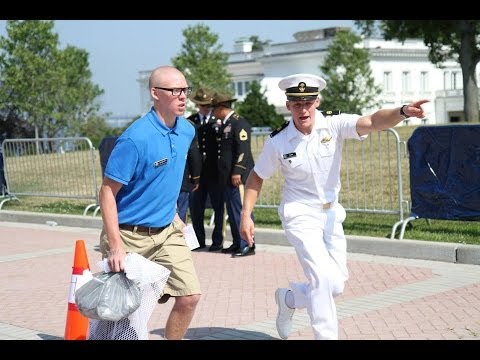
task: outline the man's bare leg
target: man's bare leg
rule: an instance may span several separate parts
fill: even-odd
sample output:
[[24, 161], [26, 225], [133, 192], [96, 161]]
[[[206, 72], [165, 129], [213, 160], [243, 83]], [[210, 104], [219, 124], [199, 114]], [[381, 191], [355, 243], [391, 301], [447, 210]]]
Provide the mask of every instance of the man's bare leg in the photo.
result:
[[173, 307], [168, 318], [165, 329], [165, 339], [172, 340], [182, 340], [189, 326], [194, 314], [197, 305], [201, 295], [191, 295], [189, 296], [183, 296], [175, 297], [175, 302]]

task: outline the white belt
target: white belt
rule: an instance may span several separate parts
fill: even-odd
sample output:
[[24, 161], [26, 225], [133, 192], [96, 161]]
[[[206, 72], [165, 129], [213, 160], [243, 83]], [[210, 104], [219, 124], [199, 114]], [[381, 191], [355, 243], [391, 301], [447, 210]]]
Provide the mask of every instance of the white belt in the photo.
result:
[[333, 203], [334, 202], [328, 202], [330, 203], [326, 203], [322, 205], [322, 208], [325, 210], [330, 209], [332, 207]]

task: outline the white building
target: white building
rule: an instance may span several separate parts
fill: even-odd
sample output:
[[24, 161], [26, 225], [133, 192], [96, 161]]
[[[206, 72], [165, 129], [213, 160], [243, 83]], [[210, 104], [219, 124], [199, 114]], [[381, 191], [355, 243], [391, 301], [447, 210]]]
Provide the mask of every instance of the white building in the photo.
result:
[[[464, 121], [463, 107], [462, 72], [459, 64], [452, 61], [444, 64], [441, 70], [428, 60], [428, 49], [421, 39], [411, 39], [404, 42], [388, 41], [378, 38], [366, 38], [358, 45], [369, 50], [372, 73], [376, 82], [384, 90], [380, 96], [381, 107], [396, 107], [414, 100], [429, 99], [430, 103], [423, 104], [428, 124], [437, 124]], [[286, 115], [285, 95], [278, 87], [279, 80], [285, 76], [295, 73], [315, 73], [321, 75], [320, 67], [338, 28], [328, 28], [315, 30], [298, 32], [292, 35], [296, 41], [265, 45], [262, 51], [252, 51], [252, 43], [243, 39], [236, 41], [233, 52], [229, 54], [228, 72], [232, 75], [235, 97], [241, 101], [247, 94], [249, 85], [254, 81], [260, 82], [268, 101], [276, 107], [278, 113]], [[148, 78], [151, 71], [141, 71], [138, 80], [141, 86], [141, 99], [143, 109], [147, 109], [152, 105], [148, 89]], [[421, 123], [419, 119], [411, 119], [411, 124]], [[476, 79], [480, 78], [478, 68]]]

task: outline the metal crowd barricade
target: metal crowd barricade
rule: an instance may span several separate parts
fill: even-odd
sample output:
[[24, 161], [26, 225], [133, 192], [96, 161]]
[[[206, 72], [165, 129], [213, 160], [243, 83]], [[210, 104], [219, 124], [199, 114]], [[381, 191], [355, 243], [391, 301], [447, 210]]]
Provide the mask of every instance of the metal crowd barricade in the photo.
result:
[[[90, 199], [95, 202], [85, 207], [84, 216], [90, 208], [95, 208], [94, 217], [98, 210], [98, 184], [101, 180], [100, 165], [96, 158], [96, 152], [88, 138], [45, 138], [41, 139], [6, 139], [2, 146], [8, 195], [0, 204], [0, 210], [4, 203], [21, 195], [82, 199]], [[354, 212], [398, 215], [399, 220], [392, 227], [391, 239], [394, 238], [397, 227], [404, 222], [404, 213], [410, 211], [409, 192], [408, 160], [405, 142], [401, 141], [395, 128], [370, 134], [366, 141], [346, 140], [344, 145], [341, 175], [342, 187], [339, 200], [348, 212]], [[264, 183], [256, 204], [260, 208], [278, 208], [284, 181], [279, 172]], [[254, 131], [252, 135], [252, 152], [255, 160], [258, 156], [270, 132]]]
[[15, 139], [5, 139], [2, 145], [7, 195], [0, 203], [1, 210], [4, 203], [11, 200], [18, 200], [18, 196], [49, 197], [92, 200], [94, 202], [85, 207], [84, 216], [93, 207], [98, 205], [97, 167], [96, 151], [89, 139], [84, 137], [65, 137], [61, 138]]
[[342, 187], [339, 196], [339, 200], [348, 212], [354, 212], [397, 215], [399, 219], [392, 227], [390, 238], [394, 240], [397, 227], [404, 221], [405, 213], [408, 213], [410, 207], [409, 192], [409, 178], [407, 151], [405, 142], [401, 140], [395, 129], [388, 129], [384, 131], [371, 133], [365, 141], [348, 140], [345, 142], [341, 175]]

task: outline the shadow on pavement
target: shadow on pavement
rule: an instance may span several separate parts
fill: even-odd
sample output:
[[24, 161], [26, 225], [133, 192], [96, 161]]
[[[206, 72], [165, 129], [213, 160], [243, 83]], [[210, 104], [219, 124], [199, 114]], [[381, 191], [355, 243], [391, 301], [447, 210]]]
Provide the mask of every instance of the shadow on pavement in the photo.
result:
[[[188, 329], [184, 339], [193, 340], [200, 340], [198, 339], [207, 340], [277, 340], [279, 339], [268, 334], [256, 331], [242, 330], [237, 329], [233, 328], [215, 327], [193, 327]], [[164, 328], [153, 330], [149, 333], [157, 335], [164, 336]]]

